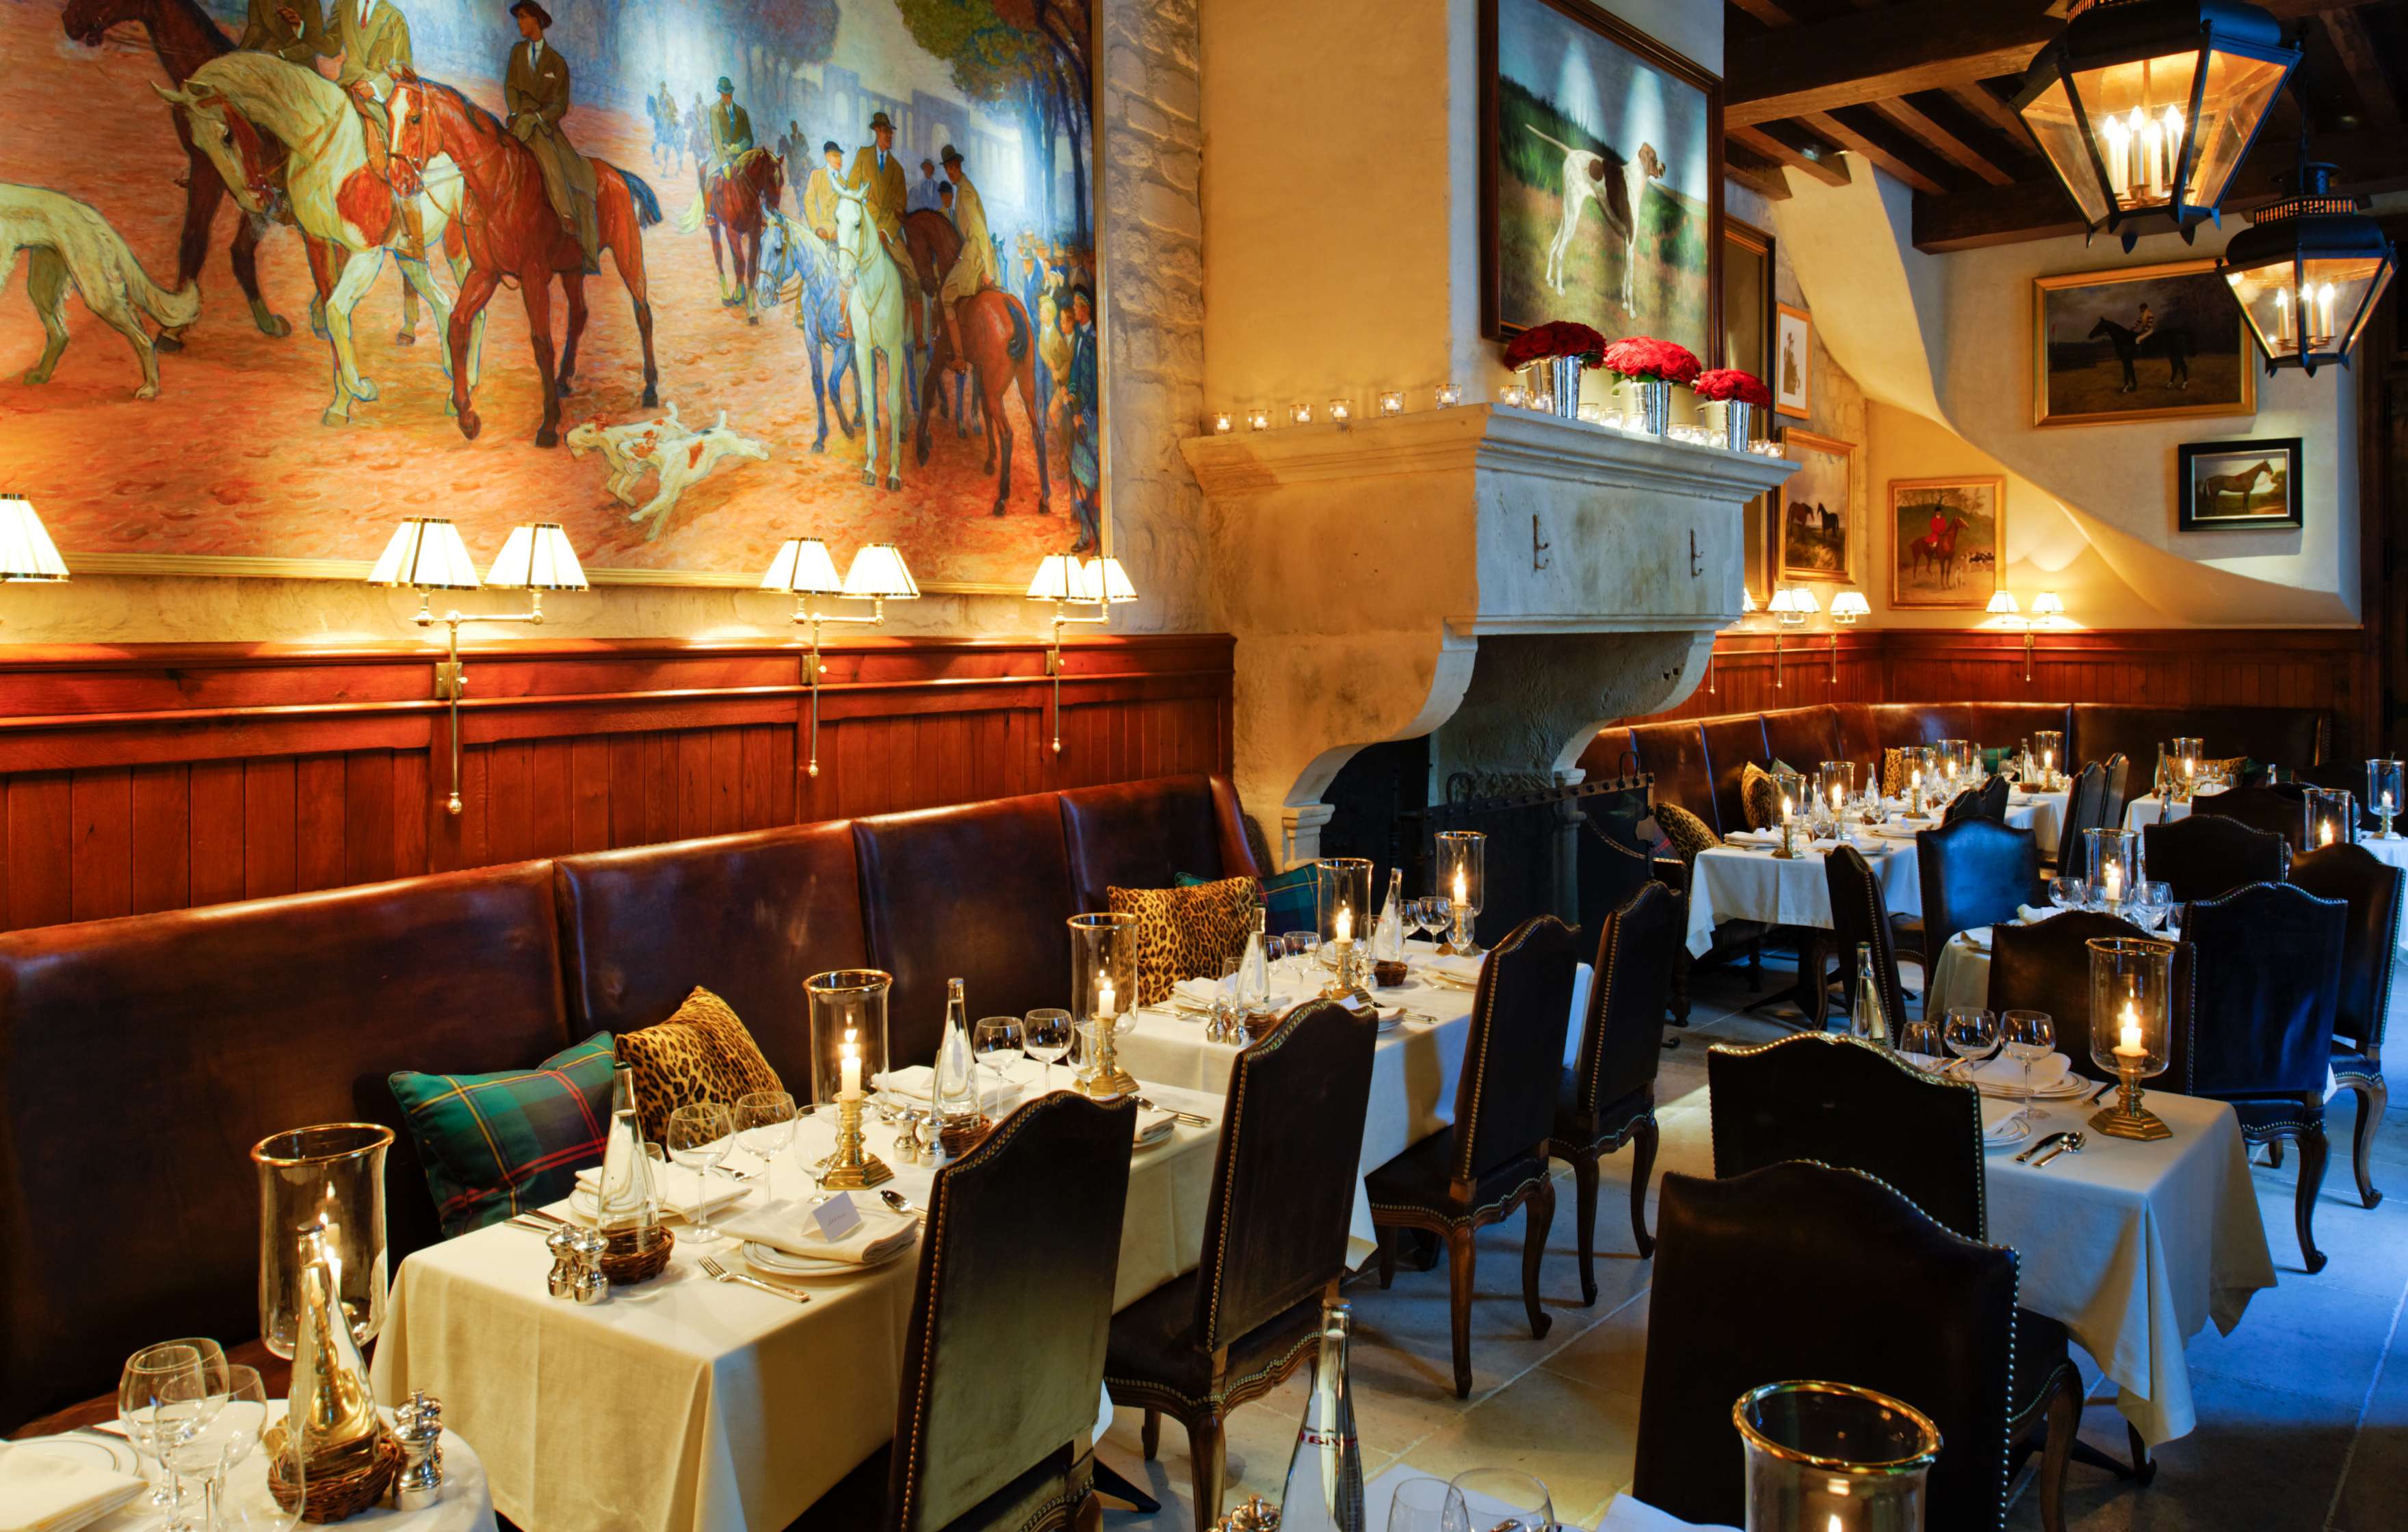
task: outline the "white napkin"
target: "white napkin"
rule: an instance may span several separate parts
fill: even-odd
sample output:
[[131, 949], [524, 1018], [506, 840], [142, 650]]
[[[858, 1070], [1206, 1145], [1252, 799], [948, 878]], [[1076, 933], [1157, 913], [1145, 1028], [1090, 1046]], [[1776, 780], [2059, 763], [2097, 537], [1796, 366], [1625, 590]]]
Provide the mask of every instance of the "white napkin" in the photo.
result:
[[[706, 1181], [694, 1170], [683, 1166], [653, 1165], [653, 1178], [663, 1210], [693, 1221], [741, 1200], [751, 1193], [750, 1185], [714, 1175]], [[599, 1196], [600, 1167], [591, 1167], [580, 1171], [576, 1178], [577, 1189], [590, 1198]]]
[[142, 1481], [73, 1456], [43, 1451], [37, 1444], [0, 1445], [0, 1532], [52, 1532], [81, 1525], [129, 1501], [145, 1488]]
[[1139, 1114], [1134, 1136], [1134, 1147], [1146, 1147], [1169, 1138], [1178, 1124], [1168, 1111], [1140, 1109]]
[[2054, 906], [2039, 907], [2024, 904], [2018, 906], [2017, 914], [2019, 923], [2028, 925], [2041, 923], [2063, 911]]
[[[982, 1110], [996, 1116], [1016, 1105], [1030, 1085], [1041, 1080], [1043, 1067], [1024, 1055], [1007, 1055], [1008, 1062], [1000, 1065], [1001, 1083], [984, 1061], [978, 1063], [976, 1078]], [[931, 1067], [916, 1065], [875, 1076], [873, 1081], [880, 1089], [921, 1104], [931, 1100], [935, 1076]]]
[[1189, 978], [1177, 981], [1172, 987], [1170, 1003], [1182, 1002], [1199, 1009], [1210, 1009], [1226, 988], [1222, 981], [1199, 978]]
[[2016, 1113], [2010, 1112], [2000, 1116], [1996, 1121], [1986, 1124], [1984, 1130], [1985, 1140], [2001, 1143], [2014, 1141], [2028, 1133], [2023, 1118]]
[[[1973, 1078], [1982, 1085], [2012, 1087], [2020, 1092], [2026, 1081], [2025, 1068], [2022, 1063], [2002, 1052], [1972, 1067]], [[2029, 1085], [2034, 1092], [2044, 1091], [2063, 1081], [2072, 1068], [2070, 1057], [2060, 1052], [2053, 1052], [2032, 1062], [2029, 1071]]]
[[1728, 842], [1754, 845], [1772, 845], [1778, 843], [1780, 837], [1776, 828], [1737, 830], [1724, 838]]
[[1485, 960], [1485, 956], [1473, 957], [1449, 954], [1444, 956], [1433, 955], [1422, 959], [1423, 966], [1429, 970], [1467, 983], [1476, 983]]
[[852, 1196], [861, 1221], [843, 1239], [828, 1240], [811, 1213], [811, 1200], [806, 1196], [776, 1198], [714, 1220], [720, 1232], [745, 1240], [757, 1241], [796, 1256], [866, 1265], [887, 1257], [916, 1238], [918, 1217], [893, 1211], [875, 1195]]

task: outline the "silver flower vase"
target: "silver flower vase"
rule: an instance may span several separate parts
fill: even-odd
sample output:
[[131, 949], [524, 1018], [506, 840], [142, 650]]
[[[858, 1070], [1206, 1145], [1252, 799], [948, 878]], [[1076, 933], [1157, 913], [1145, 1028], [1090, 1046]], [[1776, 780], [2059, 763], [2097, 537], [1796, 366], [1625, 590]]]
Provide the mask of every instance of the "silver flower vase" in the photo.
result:
[[1627, 378], [1622, 385], [1632, 407], [1625, 415], [1629, 427], [1650, 436], [1661, 437], [1669, 433], [1671, 383], [1662, 379]]
[[1572, 420], [1578, 417], [1584, 365], [1579, 355], [1541, 358], [1530, 367], [1530, 394], [1534, 408], [1543, 408], [1560, 419]]
[[1745, 401], [1731, 399], [1708, 402], [1708, 413], [1720, 412], [1720, 429], [1714, 433], [1716, 444], [1730, 451], [1741, 452], [1749, 451], [1754, 436], [1754, 421], [1756, 407]]

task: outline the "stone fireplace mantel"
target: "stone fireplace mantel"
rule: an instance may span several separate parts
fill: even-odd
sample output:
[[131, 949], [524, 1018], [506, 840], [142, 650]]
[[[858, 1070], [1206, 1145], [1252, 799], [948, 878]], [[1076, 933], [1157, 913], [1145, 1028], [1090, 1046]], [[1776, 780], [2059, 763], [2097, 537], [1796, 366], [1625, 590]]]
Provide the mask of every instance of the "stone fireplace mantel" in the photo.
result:
[[1288, 861], [1315, 855], [1324, 789], [1351, 754], [1369, 744], [1441, 732], [1437, 780], [1456, 769], [1570, 779], [1573, 760], [1602, 721], [1671, 705], [1697, 684], [1714, 632], [1739, 616], [1743, 575], [1742, 507], [1796, 469], [1793, 462], [1637, 436], [1513, 408], [1468, 406], [1381, 419], [1189, 438], [1182, 450], [1211, 507], [1213, 604], [1237, 639], [1236, 767], [1240, 793], [1265, 816], [1278, 803]]

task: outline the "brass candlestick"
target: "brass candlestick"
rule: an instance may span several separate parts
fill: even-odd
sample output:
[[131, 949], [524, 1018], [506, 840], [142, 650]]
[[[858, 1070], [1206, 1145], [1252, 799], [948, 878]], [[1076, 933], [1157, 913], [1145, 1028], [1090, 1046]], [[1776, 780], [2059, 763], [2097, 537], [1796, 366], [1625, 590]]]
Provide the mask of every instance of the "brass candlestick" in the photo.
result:
[[1099, 1014], [1094, 1021], [1097, 1039], [1093, 1071], [1076, 1082], [1078, 1090], [1088, 1097], [1101, 1099], [1133, 1094], [1139, 1089], [1139, 1081], [1117, 1064], [1113, 1017]]
[[882, 1159], [865, 1150], [862, 1122], [866, 1093], [857, 1090], [838, 1092], [838, 1122], [836, 1151], [821, 1181], [824, 1187], [841, 1190], [868, 1189], [893, 1179], [894, 1172]]
[[2114, 1107], [2101, 1110], [2091, 1118], [2087, 1125], [2109, 1136], [2138, 1140], [2158, 1140], [2172, 1137], [2172, 1127], [2141, 1106], [2143, 1094], [2140, 1081], [2146, 1056], [2128, 1053], [2118, 1049], [2116, 1066], [2119, 1078], [2118, 1101]]

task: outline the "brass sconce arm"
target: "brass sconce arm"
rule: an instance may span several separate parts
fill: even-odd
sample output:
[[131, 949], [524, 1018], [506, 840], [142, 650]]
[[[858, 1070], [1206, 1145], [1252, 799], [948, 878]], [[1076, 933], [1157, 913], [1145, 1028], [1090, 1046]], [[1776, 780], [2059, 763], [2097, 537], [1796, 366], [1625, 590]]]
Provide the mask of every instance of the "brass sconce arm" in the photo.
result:
[[883, 624], [883, 596], [871, 597], [872, 611], [866, 616], [810, 610], [806, 596], [797, 593], [793, 622], [808, 626], [808, 650], [805, 664], [805, 679], [810, 694], [806, 775], [815, 779], [820, 773], [817, 751], [821, 680], [825, 668], [821, 657], [821, 628], [825, 624], [837, 623], [873, 626]]
[[459, 707], [466, 687], [464, 663], [460, 657], [458, 637], [463, 623], [540, 624], [543, 621], [540, 590], [530, 590], [530, 610], [517, 613], [464, 613], [454, 609], [437, 616], [431, 610], [431, 597], [422, 591], [421, 607], [412, 621], [421, 628], [442, 624], [447, 630], [446, 658], [436, 666], [435, 697], [447, 704], [450, 735], [451, 787], [446, 802], [446, 812], [457, 816], [465, 810], [461, 794], [462, 751]]
[[1060, 695], [1063, 661], [1061, 643], [1063, 628], [1068, 625], [1101, 625], [1110, 623], [1109, 603], [1099, 599], [1092, 603], [1096, 609], [1094, 615], [1070, 615], [1067, 609], [1069, 605], [1089, 605], [1057, 600], [1051, 619], [1052, 637], [1047, 657], [1047, 673], [1052, 680], [1052, 728], [1051, 752], [1058, 755], [1064, 747], [1060, 733]]

